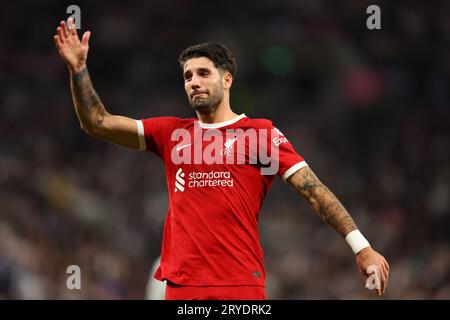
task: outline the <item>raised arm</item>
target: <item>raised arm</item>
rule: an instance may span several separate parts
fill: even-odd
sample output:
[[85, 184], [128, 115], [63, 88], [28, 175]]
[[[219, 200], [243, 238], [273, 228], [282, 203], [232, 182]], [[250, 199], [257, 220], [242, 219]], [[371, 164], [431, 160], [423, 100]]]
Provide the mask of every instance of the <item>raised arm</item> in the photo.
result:
[[62, 59], [67, 65], [69, 69], [72, 95], [76, 113], [78, 117], [82, 130], [92, 136], [105, 141], [125, 147], [135, 149], [139, 149], [139, 142], [137, 124], [135, 120], [127, 117], [113, 115], [108, 113], [93, 86], [86, 64], [89, 47], [89, 40], [91, 33], [88, 31], [84, 33], [81, 42], [78, 36], [75, 27], [68, 28], [65, 22], [61, 21], [54, 38], [55, 44]]
[[381, 285], [377, 290], [380, 296], [385, 290], [387, 285], [389, 272], [389, 266], [384, 257], [371, 248], [369, 244], [359, 231], [354, 221], [342, 204], [336, 197], [317, 177], [309, 167], [304, 167], [292, 175], [287, 181], [290, 184], [295, 188], [297, 192], [305, 198], [317, 214], [340, 234], [348, 242], [356, 256], [356, 262], [366, 281], [373, 271], [371, 266], [376, 266], [379, 272]]

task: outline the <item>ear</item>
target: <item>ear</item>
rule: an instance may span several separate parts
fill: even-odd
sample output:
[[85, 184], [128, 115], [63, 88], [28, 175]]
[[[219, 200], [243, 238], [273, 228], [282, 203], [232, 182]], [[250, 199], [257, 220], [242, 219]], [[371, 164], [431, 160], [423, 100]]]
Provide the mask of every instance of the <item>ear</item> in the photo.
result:
[[222, 77], [223, 87], [227, 89], [231, 88], [231, 87], [233, 80], [233, 76], [228, 72], [224, 72], [223, 76]]

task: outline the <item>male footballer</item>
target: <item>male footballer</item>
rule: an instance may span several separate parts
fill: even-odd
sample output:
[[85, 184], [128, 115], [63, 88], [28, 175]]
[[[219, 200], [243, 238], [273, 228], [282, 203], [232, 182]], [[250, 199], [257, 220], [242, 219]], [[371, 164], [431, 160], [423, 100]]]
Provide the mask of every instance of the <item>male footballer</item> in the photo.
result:
[[131, 149], [152, 151], [164, 161], [169, 197], [169, 208], [165, 222], [160, 265], [155, 274], [155, 279], [167, 281], [165, 297], [169, 299], [206, 299], [249, 300], [266, 299], [263, 254], [259, 241], [258, 226], [258, 215], [264, 199], [276, 175], [292, 186], [311, 206], [314, 211], [346, 240], [355, 255], [357, 266], [366, 279], [370, 276], [369, 270], [378, 270], [379, 285], [376, 289], [379, 295], [384, 293], [388, 282], [389, 266], [385, 258], [373, 249], [357, 227], [351, 216], [337, 198], [320, 180], [283, 134], [269, 120], [248, 118], [245, 114], [236, 114], [230, 106], [230, 93], [236, 70], [236, 63], [232, 52], [221, 44], [205, 43], [186, 48], [179, 57], [186, 95], [196, 114], [196, 118], [160, 117], [137, 120], [109, 113], [94, 89], [87, 67], [90, 32], [85, 32], [80, 41], [75, 28], [61, 21], [54, 39], [59, 54], [69, 68], [71, 89], [74, 105], [82, 130], [93, 137]]

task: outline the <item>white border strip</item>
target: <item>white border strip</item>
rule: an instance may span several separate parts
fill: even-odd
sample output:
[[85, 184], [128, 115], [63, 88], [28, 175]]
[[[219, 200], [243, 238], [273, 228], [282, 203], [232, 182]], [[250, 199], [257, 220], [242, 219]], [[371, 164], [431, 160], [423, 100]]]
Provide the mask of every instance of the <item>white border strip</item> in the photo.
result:
[[230, 125], [240, 120], [246, 116], [245, 114], [241, 114], [233, 119], [226, 121], [218, 123], [210, 123], [212, 124], [207, 123], [203, 123], [200, 121], [199, 120], [200, 126], [201, 127], [207, 129], [215, 129], [226, 126]]
[[138, 136], [139, 142], [139, 149], [140, 151], [144, 151], [146, 150], [146, 146], [144, 129], [143, 124], [141, 120], [135, 120], [137, 125]]
[[287, 182], [286, 181], [287, 179], [297, 171], [302, 168], [308, 166], [308, 164], [304, 160], [294, 165], [287, 170], [285, 172], [282, 177], [283, 181]]

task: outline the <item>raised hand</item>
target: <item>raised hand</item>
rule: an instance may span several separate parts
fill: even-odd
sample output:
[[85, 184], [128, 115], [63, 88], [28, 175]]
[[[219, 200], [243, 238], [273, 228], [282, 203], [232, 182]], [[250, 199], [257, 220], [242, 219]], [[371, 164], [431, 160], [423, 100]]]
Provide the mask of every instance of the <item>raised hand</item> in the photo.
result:
[[72, 18], [70, 18], [68, 22], [70, 27], [66, 25], [65, 21], [61, 21], [60, 25], [57, 29], [57, 33], [54, 37], [55, 44], [62, 59], [68, 66], [70, 70], [74, 73], [78, 73], [86, 67], [86, 63], [89, 47], [89, 40], [91, 33], [90, 31], [85, 32], [82, 37], [82, 40], [80, 41]]

